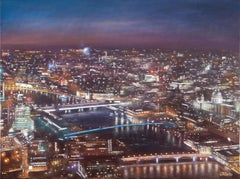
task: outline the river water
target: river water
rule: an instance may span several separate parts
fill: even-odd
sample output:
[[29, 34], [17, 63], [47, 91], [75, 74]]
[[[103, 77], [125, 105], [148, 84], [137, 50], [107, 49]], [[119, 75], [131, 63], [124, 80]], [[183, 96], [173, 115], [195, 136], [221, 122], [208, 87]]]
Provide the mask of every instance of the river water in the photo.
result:
[[122, 172], [123, 176], [124, 179], [144, 179], [142, 178], [148, 179], [169, 178], [173, 178], [177, 179], [179, 178], [184, 179], [189, 178], [194, 179], [194, 178], [198, 179], [219, 178], [220, 168], [219, 164], [215, 162], [184, 162], [182, 163], [173, 163], [157, 164], [135, 165], [125, 166], [121, 167]]
[[[175, 132], [174, 128], [168, 127], [172, 124], [165, 121], [164, 125], [153, 126], [149, 125], [143, 126], [121, 127], [106, 131], [99, 132], [95, 135], [99, 135], [103, 138], [110, 139], [114, 138], [119, 140], [125, 143], [128, 149], [128, 154], [144, 154], [168, 152], [172, 152], [179, 151], [177, 152], [190, 151], [183, 147], [183, 137], [181, 133]], [[123, 124], [138, 123], [145, 122], [147, 121], [141, 121], [134, 118], [130, 119], [125, 116], [121, 115], [109, 115], [109, 111], [105, 110], [106, 111], [99, 111], [80, 113], [70, 114], [66, 114], [62, 115], [65, 121], [72, 126], [77, 126], [84, 130], [92, 129], [102, 127], [111, 126], [115, 126]]]
[[[172, 152], [185, 152], [192, 151], [183, 144], [183, 134], [172, 129], [171, 128], [167, 129], [161, 126], [135, 126], [133, 127], [125, 127], [104, 131], [97, 132], [96, 135], [101, 136], [101, 138], [112, 139], [116, 139], [124, 143], [127, 149], [125, 152], [126, 155], [148, 154]], [[177, 162], [153, 164], [155, 163], [124, 165], [120, 167], [123, 179], [140, 179], [144, 178], [147, 179], [170, 178], [192, 178], [203, 178], [201, 179], [210, 178], [219, 178], [219, 175], [222, 169], [219, 164], [213, 161], [198, 161], [196, 162], [188, 161], [176, 163]], [[103, 110], [104, 111], [99, 111], [62, 115], [64, 121], [72, 126], [78, 126], [84, 130], [107, 126], [119, 125], [129, 123], [137, 123], [141, 121], [134, 119], [129, 119], [123, 115], [111, 115], [109, 111]]]

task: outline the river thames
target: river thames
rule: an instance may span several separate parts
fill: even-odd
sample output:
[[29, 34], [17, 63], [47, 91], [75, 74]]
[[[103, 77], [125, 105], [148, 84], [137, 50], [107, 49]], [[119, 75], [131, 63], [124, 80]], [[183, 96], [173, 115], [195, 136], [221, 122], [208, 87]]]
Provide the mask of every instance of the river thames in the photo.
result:
[[121, 168], [123, 176], [124, 179], [148, 179], [169, 178], [176, 178], [174, 179], [183, 178], [190, 178], [203, 179], [210, 178], [214, 179], [215, 178], [219, 178], [219, 174], [221, 170], [220, 165], [215, 162], [183, 162], [179, 163], [172, 163], [152, 164], [134, 165], [126, 166], [122, 166]]
[[[151, 126], [147, 125], [143, 126], [123, 127], [104, 131], [100, 131], [93, 133], [100, 139], [111, 139], [121, 141], [125, 146], [124, 155], [147, 155], [156, 153], [177, 152], [192, 152], [192, 150], [183, 144], [183, 134], [172, 128], [165, 126]], [[159, 162], [157, 165], [154, 161], [147, 163], [143, 163], [119, 164], [119, 170], [121, 174], [121, 178], [128, 179], [147, 179], [170, 178], [197, 178], [219, 178], [220, 174], [227, 169], [213, 160], [201, 160], [194, 162], [190, 161], [181, 161], [177, 162], [171, 161]], [[141, 121], [134, 119], [129, 119], [125, 116], [121, 115], [111, 115], [110, 110], [100, 110], [98, 111], [94, 111], [81, 113], [65, 114], [60, 115], [63, 117], [62, 125], [66, 125], [70, 128], [76, 126], [80, 129], [85, 130], [106, 126], [110, 126], [131, 123], [136, 123]]]

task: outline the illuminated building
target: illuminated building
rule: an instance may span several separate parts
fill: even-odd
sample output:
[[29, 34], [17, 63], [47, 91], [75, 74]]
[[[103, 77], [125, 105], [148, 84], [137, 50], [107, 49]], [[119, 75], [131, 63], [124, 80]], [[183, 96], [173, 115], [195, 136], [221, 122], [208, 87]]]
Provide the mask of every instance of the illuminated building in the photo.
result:
[[26, 130], [33, 131], [34, 129], [34, 122], [31, 118], [30, 111], [30, 107], [23, 105], [18, 105], [17, 107], [16, 105], [15, 112], [15, 121], [13, 123], [12, 127], [13, 131], [19, 131]]
[[106, 142], [108, 142], [108, 152], [111, 153], [112, 151], [112, 139], [110, 139]]
[[4, 176], [14, 171], [16, 172], [20, 172], [22, 169], [21, 167], [22, 159], [20, 151], [20, 147], [19, 143], [15, 137], [5, 136], [7, 137], [4, 137], [0, 138], [1, 154], [0, 159], [1, 157], [1, 176]]
[[2, 109], [1, 102], [4, 101], [5, 96], [4, 87], [4, 82], [2, 77], [3, 71], [2, 66], [0, 66], [0, 130], [4, 129], [3, 128], [4, 122], [2, 119], [2, 115], [1, 117], [2, 113]]
[[237, 102], [235, 100], [235, 104], [229, 104], [225, 103], [225, 101], [222, 96], [221, 92], [219, 90], [215, 90], [212, 94], [211, 99], [211, 101], [205, 101], [203, 94], [200, 99], [198, 98], [194, 101], [193, 102], [193, 106], [198, 109], [206, 111], [217, 114], [217, 115], [224, 116], [228, 117], [233, 118], [235, 119], [238, 112], [237, 110], [238, 110]]
[[48, 144], [46, 141], [42, 140], [33, 140], [29, 149], [29, 154], [30, 158], [29, 162], [29, 166], [31, 170], [43, 171], [47, 170], [47, 160], [48, 156], [47, 153], [49, 149]]
[[5, 97], [4, 86], [3, 76], [2, 78], [3, 70], [1, 66], [0, 67], [0, 101], [4, 101]]
[[151, 75], [147, 74], [145, 76], [145, 80], [144, 78], [145, 82], [159, 82], [159, 77], [155, 75]]
[[212, 103], [219, 104], [223, 103], [223, 98], [221, 92], [219, 90], [215, 90], [212, 94], [211, 101]]
[[239, 113], [240, 111], [240, 97], [239, 97], [235, 99], [234, 104], [236, 108], [236, 112]]

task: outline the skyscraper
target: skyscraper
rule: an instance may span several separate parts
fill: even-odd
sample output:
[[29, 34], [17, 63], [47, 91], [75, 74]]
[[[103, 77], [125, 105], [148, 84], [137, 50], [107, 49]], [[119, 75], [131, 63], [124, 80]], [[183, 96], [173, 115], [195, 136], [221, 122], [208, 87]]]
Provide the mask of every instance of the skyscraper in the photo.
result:
[[31, 118], [30, 113], [30, 107], [23, 105], [18, 105], [17, 107], [16, 105], [15, 114], [15, 120], [12, 126], [13, 131], [17, 131], [26, 130], [30, 131], [34, 130], [34, 122]]

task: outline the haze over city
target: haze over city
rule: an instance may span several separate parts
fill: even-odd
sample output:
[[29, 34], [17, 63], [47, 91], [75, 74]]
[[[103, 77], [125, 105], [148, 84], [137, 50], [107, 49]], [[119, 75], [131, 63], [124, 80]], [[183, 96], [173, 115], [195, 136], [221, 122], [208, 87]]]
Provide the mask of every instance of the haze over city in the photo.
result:
[[94, 179], [98, 178], [119, 179], [198, 178], [210, 179], [223, 177], [229, 179], [240, 178], [240, 147], [239, 143], [240, 121], [240, 58], [239, 53], [240, 1], [232, 0], [66, 0], [0, 0], [0, 154], [0, 178], [39, 179]]
[[204, 49], [239, 50], [239, 1], [231, 0], [189, 0], [185, 1], [173, 0], [133, 0], [129, 1], [107, 0], [96, 1], [92, 0], [81, 0], [83, 1], [71, 0], [52, 1], [44, 0], [3, 0], [1, 3], [1, 39], [2, 47], [32, 48], [57, 47], [70, 47], [79, 48], [85, 45], [96, 47], [106, 47], [111, 48], [116, 47], [129, 48], [135, 48], [139, 47], [144, 48], [152, 47], [159, 48], [172, 48], [184, 49], [189, 48]]

